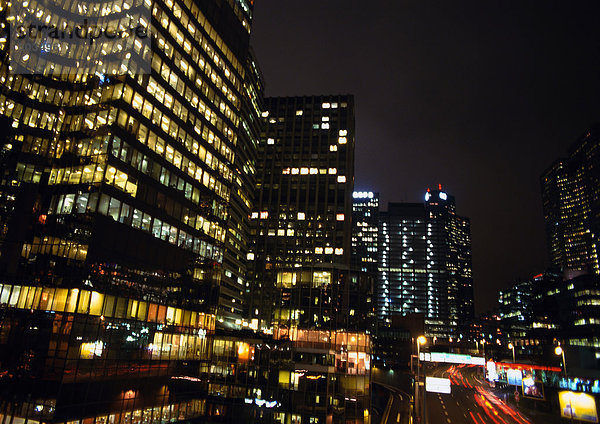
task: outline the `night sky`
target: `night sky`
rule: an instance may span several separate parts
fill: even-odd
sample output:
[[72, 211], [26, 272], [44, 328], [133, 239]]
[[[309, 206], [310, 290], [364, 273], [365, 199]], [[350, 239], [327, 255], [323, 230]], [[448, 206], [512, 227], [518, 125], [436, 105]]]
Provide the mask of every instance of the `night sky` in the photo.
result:
[[600, 122], [600, 1], [492, 0], [455, 1], [397, 0], [384, 1], [326, 0], [259, 0], [255, 2], [252, 42], [266, 81], [266, 96], [354, 93], [356, 106], [356, 189], [379, 191], [384, 210], [388, 201], [422, 201], [426, 188], [441, 185], [456, 198], [458, 214], [471, 217], [476, 312], [483, 312], [494, 306], [500, 289], [544, 270], [547, 264], [539, 181], [540, 174], [555, 160], [566, 153], [568, 146], [595, 122]]

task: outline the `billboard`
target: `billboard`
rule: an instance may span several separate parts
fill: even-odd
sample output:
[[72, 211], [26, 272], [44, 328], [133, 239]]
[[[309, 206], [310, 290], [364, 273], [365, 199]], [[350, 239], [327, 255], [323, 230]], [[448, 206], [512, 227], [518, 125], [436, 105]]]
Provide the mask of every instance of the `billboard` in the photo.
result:
[[440, 393], [451, 394], [451, 384], [450, 379], [444, 378], [426, 377], [426, 392]]
[[506, 372], [507, 377], [507, 381], [509, 385], [520, 386], [522, 385], [522, 371], [517, 369], [508, 369]]
[[533, 375], [527, 372], [522, 379], [522, 384], [523, 396], [534, 399], [543, 400], [544, 398], [544, 393], [543, 382], [535, 380]]
[[494, 381], [498, 381], [499, 376], [498, 376], [497, 372], [496, 365], [493, 361], [488, 361], [487, 364], [487, 377], [490, 382]]
[[586, 393], [567, 391], [559, 391], [559, 400], [561, 415], [562, 418], [574, 419], [594, 423], [598, 423], [598, 419], [595, 399], [593, 396]]

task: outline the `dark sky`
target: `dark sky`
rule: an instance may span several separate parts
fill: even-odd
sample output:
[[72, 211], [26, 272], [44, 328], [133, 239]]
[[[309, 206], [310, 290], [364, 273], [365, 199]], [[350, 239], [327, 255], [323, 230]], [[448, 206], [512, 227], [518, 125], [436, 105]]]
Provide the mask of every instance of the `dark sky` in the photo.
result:
[[497, 290], [542, 271], [547, 264], [538, 176], [590, 125], [600, 121], [600, 1], [566, 0], [560, 2], [541, 0], [406, 1], [304, 0], [256, 0], [252, 42], [266, 81], [266, 95], [355, 94], [356, 111], [356, 188], [381, 192], [384, 209], [389, 201], [422, 201], [425, 189], [440, 183], [456, 197], [458, 213], [471, 218], [476, 310], [481, 313], [495, 305]]

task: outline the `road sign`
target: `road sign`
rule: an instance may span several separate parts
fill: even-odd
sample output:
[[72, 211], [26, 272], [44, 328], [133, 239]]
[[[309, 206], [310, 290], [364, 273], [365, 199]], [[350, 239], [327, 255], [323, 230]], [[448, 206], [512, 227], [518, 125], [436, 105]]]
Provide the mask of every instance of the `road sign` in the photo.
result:
[[438, 393], [451, 394], [451, 384], [450, 379], [444, 378], [426, 377], [426, 392]]
[[467, 354], [458, 354], [442, 352], [434, 352], [428, 353], [420, 352], [420, 360], [427, 362], [439, 362], [444, 363], [463, 364], [476, 365], [485, 366], [485, 359], [481, 357], [472, 356]]

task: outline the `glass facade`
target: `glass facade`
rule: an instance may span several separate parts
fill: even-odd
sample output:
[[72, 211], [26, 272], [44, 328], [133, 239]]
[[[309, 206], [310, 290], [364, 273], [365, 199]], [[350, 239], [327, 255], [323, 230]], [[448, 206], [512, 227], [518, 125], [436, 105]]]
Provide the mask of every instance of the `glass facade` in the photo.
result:
[[[354, 181], [354, 113], [352, 96], [263, 99], [262, 76], [248, 44], [253, 4], [245, 0], [202, 1], [156, 0], [149, 2], [152, 48], [139, 47], [136, 53], [149, 64], [148, 72], [137, 72], [135, 67], [91, 73], [87, 67], [43, 68], [40, 75], [13, 73], [7, 41], [0, 41], [0, 361], [0, 423], [30, 423], [271, 422], [283, 424], [369, 422], [371, 338], [365, 330], [364, 293], [370, 283], [350, 266], [351, 195]], [[128, 0], [88, 8], [65, 0], [60, 4], [79, 18], [129, 10]], [[7, 13], [7, 3], [1, 3], [1, 13]]]
[[[3, 392], [0, 422], [128, 423], [225, 420], [247, 413], [250, 422], [255, 413], [242, 402], [255, 389], [247, 374], [255, 374], [265, 358], [248, 356], [250, 343], [220, 333], [219, 327], [235, 328], [243, 315], [249, 216], [252, 201], [255, 148], [259, 134], [260, 82], [248, 50], [252, 5], [244, 0], [197, 2], [188, 0], [156, 0], [150, 4], [152, 49], [141, 47], [137, 54], [150, 64], [149, 72], [137, 72], [134, 65], [116, 72], [90, 74], [83, 68], [43, 68], [40, 75], [13, 72], [7, 40], [0, 40], [0, 322], [0, 386]], [[64, 0], [62, 7], [78, 19], [99, 11]], [[128, 10], [131, 2], [119, 0], [104, 4], [101, 13]], [[1, 2], [0, 11], [6, 19], [7, 2]]]

